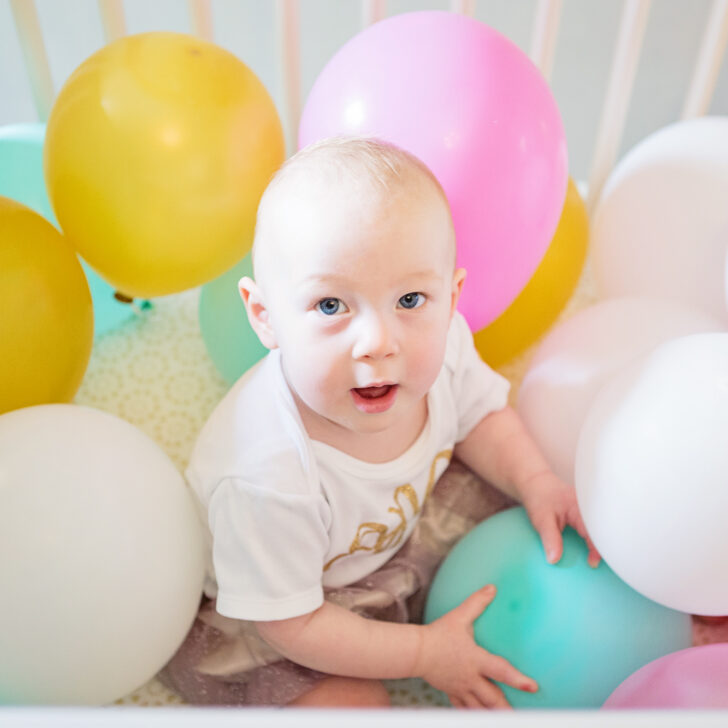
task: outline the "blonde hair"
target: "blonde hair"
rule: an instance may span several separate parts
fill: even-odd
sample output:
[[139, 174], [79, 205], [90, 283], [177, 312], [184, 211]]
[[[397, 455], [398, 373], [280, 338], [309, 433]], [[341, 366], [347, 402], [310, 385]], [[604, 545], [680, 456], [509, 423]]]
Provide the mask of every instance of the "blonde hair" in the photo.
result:
[[291, 185], [293, 190], [304, 189], [316, 180], [332, 185], [367, 188], [376, 194], [379, 200], [389, 200], [410, 181], [424, 182], [442, 199], [449, 213], [449, 205], [445, 194], [439, 182], [430, 169], [415, 155], [391, 143], [372, 137], [337, 136], [318, 141], [302, 149], [288, 159], [275, 173], [262, 196], [259, 206], [252, 254], [255, 262], [256, 250], [265, 231], [266, 218], [275, 216], [274, 206], [279, 192]]
[[299, 170], [303, 170], [314, 164], [333, 175], [343, 179], [350, 177], [358, 180], [365, 179], [383, 192], [388, 193], [409, 174], [422, 175], [429, 180], [444, 198], [444, 193], [437, 179], [428, 167], [415, 155], [391, 143], [372, 137], [338, 136], [317, 141], [302, 149], [287, 160], [274, 175], [268, 188], [274, 187]]

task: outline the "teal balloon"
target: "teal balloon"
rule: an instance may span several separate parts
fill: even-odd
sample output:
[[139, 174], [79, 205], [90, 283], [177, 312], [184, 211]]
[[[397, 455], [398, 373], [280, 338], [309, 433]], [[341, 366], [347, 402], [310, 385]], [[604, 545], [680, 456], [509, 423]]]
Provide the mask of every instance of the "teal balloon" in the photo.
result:
[[587, 565], [587, 546], [570, 527], [564, 531], [564, 554], [558, 565], [547, 564], [540, 539], [520, 506], [504, 511], [484, 521], [463, 537], [443, 562], [434, 579], [426, 602], [425, 621], [430, 623], [455, 607], [476, 590], [492, 582], [497, 588], [496, 598], [474, 623], [475, 641], [490, 652], [503, 656], [520, 671], [539, 682], [539, 692], [529, 693], [501, 685], [507, 699], [516, 708], [598, 708], [619, 684], [645, 664], [664, 655], [692, 645], [691, 617], [652, 602], [622, 582], [603, 561], [595, 570]]
[[252, 259], [248, 254], [232, 268], [217, 278], [202, 286], [199, 307], [199, 318], [202, 335], [209, 354], [219, 372], [228, 383], [232, 384], [246, 371], [266, 355], [268, 350], [262, 345], [249, 323], [238, 289], [238, 282], [242, 276], [253, 276]]
[[[41, 123], [19, 124], [0, 127], [0, 195], [22, 203], [36, 211], [59, 229], [46, 192], [43, 168], [43, 147], [45, 132], [45, 125]], [[94, 313], [94, 334], [98, 335], [115, 328], [134, 314], [131, 307], [115, 299], [113, 288], [98, 276], [83, 260], [79, 258], [87, 278], [92, 298]]]

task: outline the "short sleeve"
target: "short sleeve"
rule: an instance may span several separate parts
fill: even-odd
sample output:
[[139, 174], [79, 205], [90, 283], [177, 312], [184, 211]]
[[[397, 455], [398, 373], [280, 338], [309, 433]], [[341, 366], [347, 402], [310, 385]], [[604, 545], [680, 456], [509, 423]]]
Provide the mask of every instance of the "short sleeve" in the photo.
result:
[[453, 318], [446, 354], [446, 366], [451, 373], [451, 386], [457, 409], [458, 423], [456, 442], [464, 440], [473, 428], [489, 413], [503, 408], [507, 405], [510, 385], [507, 379], [491, 369], [481, 358], [474, 345], [472, 334], [463, 316], [456, 312]]
[[229, 478], [220, 483], [213, 494], [208, 507], [209, 524], [214, 535], [213, 560], [218, 587], [217, 611], [224, 616], [249, 620], [274, 620], [291, 618], [313, 611], [323, 603], [322, 574], [324, 559], [328, 546], [328, 522], [330, 514], [323, 495], [283, 493], [255, 486], [236, 478]]

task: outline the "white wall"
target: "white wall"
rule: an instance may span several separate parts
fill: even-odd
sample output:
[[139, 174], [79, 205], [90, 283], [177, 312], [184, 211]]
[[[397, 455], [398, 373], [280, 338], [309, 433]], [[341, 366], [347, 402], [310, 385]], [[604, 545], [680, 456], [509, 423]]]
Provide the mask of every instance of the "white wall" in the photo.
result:
[[[551, 84], [565, 124], [569, 145], [571, 175], [578, 179], [587, 179], [622, 8], [619, 0], [564, 0]], [[655, 129], [678, 119], [712, 0], [653, 0], [645, 41], [622, 146], [622, 153]], [[256, 72], [271, 93], [282, 115], [285, 109], [277, 59], [274, 2], [270, 0], [212, 0], [215, 41], [235, 53]], [[56, 91], [77, 65], [104, 43], [96, 0], [36, 0]], [[330, 56], [361, 28], [361, 6], [358, 0], [301, 0], [301, 64], [302, 96], [304, 100], [316, 77]], [[35, 121], [36, 113], [8, 0], [0, 0], [0, 124]], [[476, 0], [476, 17], [507, 35], [528, 53], [536, 0]], [[187, 0], [124, 0], [128, 32], [156, 30], [190, 31]], [[451, 3], [441, 0], [388, 0], [388, 15], [421, 9], [449, 9]], [[724, 60], [710, 114], [728, 114], [728, 74]]]

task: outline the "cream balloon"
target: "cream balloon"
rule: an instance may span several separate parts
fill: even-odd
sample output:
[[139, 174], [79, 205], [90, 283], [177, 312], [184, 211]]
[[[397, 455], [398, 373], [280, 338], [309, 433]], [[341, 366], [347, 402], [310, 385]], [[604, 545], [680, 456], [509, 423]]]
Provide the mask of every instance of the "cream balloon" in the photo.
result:
[[0, 416], [0, 583], [0, 702], [12, 704], [105, 704], [121, 697], [148, 681], [170, 658], [182, 642], [196, 614], [203, 584], [205, 555], [200, 524], [191, 496], [178, 470], [156, 443], [134, 426], [110, 414], [77, 405], [57, 404], [24, 408]]
[[728, 322], [724, 290], [724, 270], [728, 233], [728, 118], [702, 117], [670, 125], [649, 136], [628, 153], [610, 176], [599, 201], [593, 222], [591, 248], [596, 286], [601, 298], [638, 295], [672, 298], [703, 309]]
[[630, 586], [654, 601], [679, 611], [708, 615], [728, 614], [728, 531], [726, 527], [728, 455], [728, 332], [685, 336], [665, 343], [618, 374], [598, 395], [585, 422], [576, 456], [576, 486], [578, 502], [588, 531], [607, 564]]
[[518, 396], [517, 409], [556, 473], [567, 482], [573, 483], [576, 446], [583, 423], [594, 397], [609, 378], [631, 361], [647, 353], [669, 339], [693, 333], [719, 331], [726, 328], [721, 321], [704, 312], [673, 301], [647, 298], [623, 298], [603, 301], [584, 309], [550, 332], [538, 348], [522, 381]]

